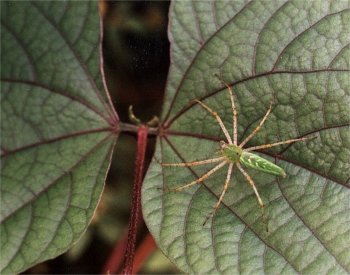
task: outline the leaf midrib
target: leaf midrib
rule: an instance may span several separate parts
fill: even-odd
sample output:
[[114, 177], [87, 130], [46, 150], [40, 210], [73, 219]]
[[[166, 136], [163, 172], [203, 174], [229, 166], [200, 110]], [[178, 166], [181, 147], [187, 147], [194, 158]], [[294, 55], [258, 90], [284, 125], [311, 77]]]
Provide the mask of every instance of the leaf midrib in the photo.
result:
[[[271, 153], [265, 150], [258, 150], [257, 152], [261, 153], [274, 158], [279, 159], [284, 161], [298, 166], [310, 172], [314, 173], [318, 175], [334, 182], [345, 187], [346, 188], [350, 189], [350, 186], [346, 182], [342, 182], [337, 179], [333, 178], [328, 175], [322, 174], [321, 172], [299, 163], [287, 158], [283, 157], [283, 153], [287, 151], [293, 144], [290, 144], [284, 147], [283, 146], [281, 151], [277, 153]], [[167, 135], [172, 136], [177, 136], [190, 137], [209, 141], [218, 142], [223, 138], [210, 136], [208, 135], [185, 132], [171, 130], [167, 130], [163, 132], [165, 133], [164, 137], [160, 137], [166, 139], [168, 143], [170, 142], [166, 137]], [[306, 133], [299, 137], [295, 137], [298, 138], [304, 137], [323, 131], [333, 129], [345, 128], [350, 126], [350, 124], [340, 124], [342, 125], [329, 126]]]
[[111, 124], [111, 119], [93, 105], [87, 101], [82, 98], [72, 95], [64, 91], [57, 89], [52, 88], [42, 83], [25, 80], [15, 79], [5, 78], [1, 78], [0, 81], [5, 82], [18, 84], [22, 84], [34, 87], [37, 87], [48, 91], [49, 93], [56, 94], [60, 95], [67, 98], [72, 101], [77, 102], [90, 110], [95, 113], [102, 118], [109, 124]]
[[109, 127], [104, 127], [106, 128], [89, 129], [91, 130], [81, 131], [75, 132], [64, 135], [58, 136], [54, 138], [45, 140], [41, 140], [41, 141], [25, 145], [26, 146], [15, 148], [17, 149], [8, 150], [1, 148], [2, 152], [3, 152], [0, 156], [2, 159], [12, 155], [19, 152], [37, 147], [37, 146], [50, 144], [55, 142], [83, 135], [102, 132], [110, 132], [112, 135], [113, 129]]
[[57, 178], [46, 184], [47, 185], [43, 188], [37, 193], [25, 202], [24, 202], [18, 207], [13, 209], [12, 211], [7, 214], [7, 216], [1, 217], [0, 224], [4, 223], [10, 217], [15, 213], [17, 212], [26, 206], [30, 204], [53, 185], [57, 182], [62, 178], [73, 171], [75, 167], [76, 167], [84, 160], [90, 155], [94, 153], [101, 146], [111, 137], [113, 136], [111, 132], [110, 134], [107, 135], [102, 139], [82, 156], [70, 167], [65, 170], [66, 171], [57, 177]]
[[[227, 83], [229, 87], [233, 87], [234, 86], [251, 80], [261, 78], [259, 77], [264, 77], [277, 74], [310, 74], [324, 72], [350, 72], [350, 70], [346, 69], [330, 69], [326, 68], [326, 69], [313, 70], [303, 71], [290, 71], [286, 70], [274, 71], [265, 72], [260, 74], [248, 77], [231, 83]], [[173, 123], [193, 107], [196, 105], [194, 104], [189, 104], [185, 106], [170, 118], [164, 120], [162, 124], [165, 129], [166, 129], [170, 128]], [[225, 92], [227, 88], [225, 86], [205, 95], [201, 97], [196, 98], [197, 100], [202, 101], [215, 95], [221, 92]], [[171, 111], [169, 108], [169, 115]]]

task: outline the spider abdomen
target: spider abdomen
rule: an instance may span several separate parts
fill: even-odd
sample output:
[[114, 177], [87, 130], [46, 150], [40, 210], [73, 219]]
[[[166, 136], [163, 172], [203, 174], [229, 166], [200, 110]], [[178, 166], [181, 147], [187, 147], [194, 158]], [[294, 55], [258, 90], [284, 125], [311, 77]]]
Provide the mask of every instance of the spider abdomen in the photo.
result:
[[249, 152], [245, 152], [243, 149], [241, 156], [240, 157], [240, 162], [246, 166], [263, 172], [279, 176], [285, 177], [286, 175], [285, 171], [280, 167], [269, 161], [255, 154]]

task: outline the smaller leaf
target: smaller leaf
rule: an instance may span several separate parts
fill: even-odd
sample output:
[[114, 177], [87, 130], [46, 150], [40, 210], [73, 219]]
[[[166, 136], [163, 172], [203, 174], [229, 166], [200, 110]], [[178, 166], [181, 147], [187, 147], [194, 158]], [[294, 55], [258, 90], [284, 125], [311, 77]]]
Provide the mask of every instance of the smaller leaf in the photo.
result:
[[50, 1], [14, 2], [1, 1], [1, 89], [1, 214], [0, 219], [1, 241], [1, 262], [0, 269], [2, 273], [19, 273], [40, 262], [58, 256], [72, 246], [81, 236], [89, 223], [101, 195], [113, 148], [116, 138], [114, 134], [118, 119], [111, 104], [107, 103], [108, 96], [100, 94], [103, 87], [99, 61], [100, 29], [97, 2], [82, 3], [66, 1], [54, 2]]

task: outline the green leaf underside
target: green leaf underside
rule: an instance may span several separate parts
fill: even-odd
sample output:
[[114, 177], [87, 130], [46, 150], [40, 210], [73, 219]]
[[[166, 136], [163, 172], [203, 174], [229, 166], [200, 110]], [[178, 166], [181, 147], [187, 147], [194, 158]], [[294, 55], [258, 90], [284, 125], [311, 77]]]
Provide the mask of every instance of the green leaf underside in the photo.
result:
[[[172, 61], [163, 114], [164, 126], [167, 132], [158, 142], [154, 159], [148, 171], [143, 187], [142, 201], [145, 221], [161, 249], [179, 268], [190, 273], [306, 273], [313, 274], [324, 273], [345, 274], [350, 272], [349, 173], [350, 138], [348, 113], [350, 84], [349, 71], [350, 50], [349, 9], [347, 1], [284, 1], [256, 2], [223, 1], [211, 2], [173, 2], [170, 13], [171, 19]], [[232, 133], [232, 112], [227, 91], [214, 74], [219, 75], [233, 87], [238, 113], [238, 138], [241, 142], [256, 126], [273, 101], [273, 109], [262, 129], [245, 147], [253, 146], [315, 134], [316, 139], [272, 148], [258, 154], [284, 168], [287, 174], [285, 179], [250, 169], [246, 169], [254, 180], [264, 202], [269, 230], [267, 234], [253, 190], [238, 169], [234, 169], [229, 189], [225, 196], [223, 205], [206, 225], [202, 224], [214, 206], [222, 190], [227, 171], [227, 165], [205, 181], [203, 185], [189, 188], [181, 192], [164, 192], [163, 189], [177, 187], [190, 182], [210, 169], [215, 164], [189, 168], [179, 167], [161, 167], [160, 162], [169, 163], [200, 160], [219, 156], [219, 141], [226, 139], [214, 118], [198, 104], [192, 104], [194, 99], [200, 99], [220, 115], [229, 132]]]
[[1, 69], [1, 208], [1, 273], [18, 273], [37, 263], [57, 256], [65, 251], [77, 241], [85, 230], [91, 219], [101, 194], [115, 139], [111, 132], [116, 119], [113, 109], [107, 103], [107, 95], [102, 93], [103, 88], [99, 61], [100, 27], [97, 2], [38, 2], [3, 2], [1, 4]]

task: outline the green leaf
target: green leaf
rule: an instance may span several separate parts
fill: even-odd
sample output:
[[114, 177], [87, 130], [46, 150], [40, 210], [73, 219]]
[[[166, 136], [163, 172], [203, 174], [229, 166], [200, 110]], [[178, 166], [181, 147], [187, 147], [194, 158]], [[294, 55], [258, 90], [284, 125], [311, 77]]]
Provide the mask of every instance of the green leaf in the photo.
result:
[[119, 122], [112, 106], [108, 103], [106, 94], [102, 94], [103, 84], [100, 69], [100, 26], [97, 2], [91, 1], [85, 2], [57, 1], [9, 2], [1, 1], [1, 8], [1, 196], [1, 265], [0, 269], [2, 273], [18, 273], [37, 263], [57, 256], [65, 251], [77, 241], [85, 230], [91, 219], [101, 194], [113, 147], [116, 138], [112, 132]]
[[[349, 114], [350, 12], [347, 1], [223, 1], [174, 1], [170, 12], [171, 66], [162, 118], [162, 128], [155, 155], [144, 182], [142, 196], [144, 218], [158, 245], [171, 260], [185, 272], [198, 274], [207, 273], [255, 273], [288, 274], [295, 273], [318, 274], [323, 273], [346, 274], [350, 272], [349, 157], [350, 153]], [[208, 105], [220, 115], [229, 132], [232, 133], [232, 112], [227, 90], [214, 74], [219, 74], [233, 89], [238, 110], [238, 138], [241, 142], [257, 125], [273, 101], [273, 109], [262, 129], [245, 147], [264, 144], [313, 134], [317, 139], [273, 148], [258, 153], [263, 157], [273, 161], [285, 169], [287, 176], [284, 180], [258, 171], [247, 170], [254, 180], [265, 205], [269, 231], [266, 232], [260, 209], [251, 187], [236, 168], [222, 206], [206, 225], [202, 225], [217, 201], [223, 187], [227, 169], [221, 169], [201, 184], [176, 193], [163, 190], [191, 182], [210, 169], [213, 165], [190, 167], [161, 167], [160, 162], [172, 163], [212, 158], [219, 151], [219, 141], [226, 139], [214, 118], [192, 100], [199, 99]]]

